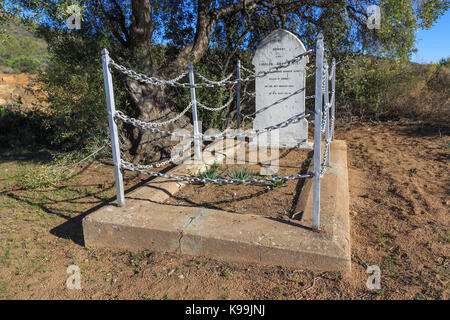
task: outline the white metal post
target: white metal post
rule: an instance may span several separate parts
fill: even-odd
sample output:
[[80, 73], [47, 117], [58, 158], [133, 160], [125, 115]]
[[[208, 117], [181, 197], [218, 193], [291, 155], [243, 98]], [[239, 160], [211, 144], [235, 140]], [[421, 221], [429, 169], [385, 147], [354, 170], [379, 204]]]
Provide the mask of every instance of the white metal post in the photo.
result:
[[236, 97], [237, 117], [237, 128], [239, 132], [240, 130], [241, 125], [240, 120], [240, 106], [241, 86], [241, 76], [240, 71], [241, 67], [240, 60], [237, 61], [236, 74], [237, 78], [238, 82], [237, 81]]
[[[328, 67], [328, 63], [327, 59], [324, 59], [324, 67], [325, 75], [323, 80], [324, 82], [324, 101], [323, 103], [325, 107], [324, 109], [325, 115], [323, 115], [327, 121], [324, 123], [325, 137], [325, 141], [330, 141], [330, 109], [328, 106], [329, 102], [329, 78]], [[329, 167], [329, 163], [330, 157], [325, 158], [325, 165]]]
[[320, 178], [321, 156], [321, 136], [322, 138], [321, 130], [322, 108], [322, 85], [323, 63], [324, 48], [323, 39], [323, 35], [319, 33], [316, 44], [316, 73], [315, 96], [315, 107], [314, 130], [314, 175], [313, 198], [313, 229], [318, 230], [320, 222]]
[[[197, 111], [196, 96], [195, 88], [193, 87], [191, 88], [190, 88], [192, 108], [193, 121], [194, 131], [194, 161], [197, 162], [201, 161], [201, 141], [199, 135], [200, 135]], [[194, 76], [194, 72], [192, 62], [189, 62], [189, 80], [191, 85], [195, 85]]]
[[331, 78], [332, 84], [332, 99], [331, 104], [332, 102], [331, 109], [331, 137], [332, 141], [334, 139], [335, 115], [335, 82], [336, 66], [336, 62], [334, 58], [333, 57], [332, 66], [332, 80]]
[[125, 204], [123, 181], [123, 178], [120, 166], [121, 163], [117, 124], [114, 119], [115, 112], [116, 112], [115, 108], [114, 93], [113, 88], [112, 77], [109, 66], [110, 60], [109, 53], [107, 49], [102, 49], [102, 61], [104, 80], [104, 84], [106, 97], [108, 117], [108, 121], [110, 130], [110, 135], [114, 167], [115, 181], [117, 200], [119, 206], [124, 206]]

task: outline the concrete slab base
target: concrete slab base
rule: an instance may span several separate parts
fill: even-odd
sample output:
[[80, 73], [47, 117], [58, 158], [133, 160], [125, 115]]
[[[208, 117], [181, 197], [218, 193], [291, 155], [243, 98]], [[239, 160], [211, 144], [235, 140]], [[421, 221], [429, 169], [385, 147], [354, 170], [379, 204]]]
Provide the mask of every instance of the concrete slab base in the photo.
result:
[[[350, 271], [349, 201], [346, 146], [345, 141], [335, 141], [331, 143], [330, 154], [331, 165], [321, 182], [321, 232], [312, 231], [312, 180], [308, 179], [303, 188], [297, 208], [300, 213], [296, 215], [295, 219], [283, 220], [248, 214], [238, 214], [209, 209], [166, 205], [156, 202], [154, 197], [144, 197], [149, 189], [139, 188], [126, 197], [126, 207], [118, 207], [114, 202], [83, 218], [84, 245], [94, 247], [109, 247], [129, 249], [146, 249], [209, 257], [223, 260], [241, 262], [254, 262], [269, 265], [276, 265], [313, 270], [334, 271]], [[140, 192], [139, 197], [135, 195]]]

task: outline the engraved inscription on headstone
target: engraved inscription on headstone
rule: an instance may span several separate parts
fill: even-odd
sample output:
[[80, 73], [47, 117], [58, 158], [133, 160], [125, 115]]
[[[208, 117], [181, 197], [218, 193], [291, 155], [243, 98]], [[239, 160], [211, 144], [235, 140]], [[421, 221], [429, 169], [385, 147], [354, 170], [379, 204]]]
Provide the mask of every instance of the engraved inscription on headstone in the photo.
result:
[[[255, 86], [256, 96], [256, 115], [253, 125], [253, 129], [259, 129], [280, 123], [294, 116], [305, 112], [305, 88], [306, 72], [305, 68], [308, 61], [308, 55], [299, 60], [263, 77], [257, 77]], [[295, 35], [288, 31], [281, 29], [276, 29], [259, 44], [252, 62], [254, 64], [256, 73], [267, 70], [299, 55], [307, 51], [304, 46]], [[278, 141], [270, 138], [270, 132], [261, 134], [256, 142], [259, 146], [288, 147], [311, 147], [311, 143], [307, 143], [308, 133], [308, 121], [304, 119], [299, 122], [280, 129], [277, 135]]]

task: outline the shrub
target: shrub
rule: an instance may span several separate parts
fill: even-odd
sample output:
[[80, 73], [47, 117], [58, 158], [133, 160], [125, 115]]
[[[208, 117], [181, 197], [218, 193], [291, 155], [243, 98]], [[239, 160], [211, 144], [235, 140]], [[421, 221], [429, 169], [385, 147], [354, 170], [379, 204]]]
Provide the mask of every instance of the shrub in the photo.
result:
[[20, 56], [9, 59], [6, 61], [7, 65], [13, 69], [14, 70], [19, 72], [32, 73], [36, 73], [40, 70], [41, 62], [37, 59], [35, 58], [30, 56], [20, 55]]

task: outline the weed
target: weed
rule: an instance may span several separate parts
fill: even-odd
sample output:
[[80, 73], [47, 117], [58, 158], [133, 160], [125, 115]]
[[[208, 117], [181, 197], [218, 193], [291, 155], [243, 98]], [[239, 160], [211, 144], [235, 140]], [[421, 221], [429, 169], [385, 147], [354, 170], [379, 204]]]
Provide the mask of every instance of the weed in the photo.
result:
[[312, 159], [313, 158], [310, 157], [306, 158], [303, 162], [303, 166], [305, 167], [309, 167], [310, 163], [311, 163]]
[[269, 186], [274, 188], [279, 187], [285, 187], [286, 185], [286, 181], [281, 179], [281, 176], [278, 174], [274, 174], [276, 175], [272, 175], [272, 178], [276, 180], [272, 181], [268, 184]]
[[410, 177], [417, 173], [417, 169], [415, 168], [410, 168], [412, 169], [408, 169], [408, 174]]
[[385, 248], [387, 239], [382, 235], [379, 235], [377, 238], [377, 242], [375, 246], [376, 248], [380, 247]]
[[188, 174], [192, 177], [196, 177], [202, 179], [217, 179], [222, 178], [222, 175], [224, 171], [219, 173], [219, 164], [215, 161], [212, 165], [208, 166], [206, 166], [206, 170], [202, 172], [201, 173], [201, 169], [199, 169], [197, 174], [193, 174], [189, 169], [187, 170]]
[[142, 270], [144, 266], [145, 254], [144, 254], [141, 252], [136, 252], [128, 251], [127, 253], [130, 265], [136, 268], [135, 273], [137, 273]]
[[59, 170], [59, 168], [48, 165], [43, 165], [41, 166], [27, 169], [22, 176], [20, 180], [20, 186], [25, 189], [38, 189], [45, 188], [56, 185], [59, 182], [67, 178], [66, 174], [63, 170]]
[[254, 176], [255, 175], [254, 172], [250, 171], [249, 170], [248, 166], [242, 167], [238, 167], [236, 164], [231, 170], [227, 168], [227, 172], [229, 176], [233, 179], [242, 180], [252, 179]]
[[227, 268], [222, 272], [222, 276], [228, 279], [229, 278], [231, 277], [231, 272], [229, 268]]

